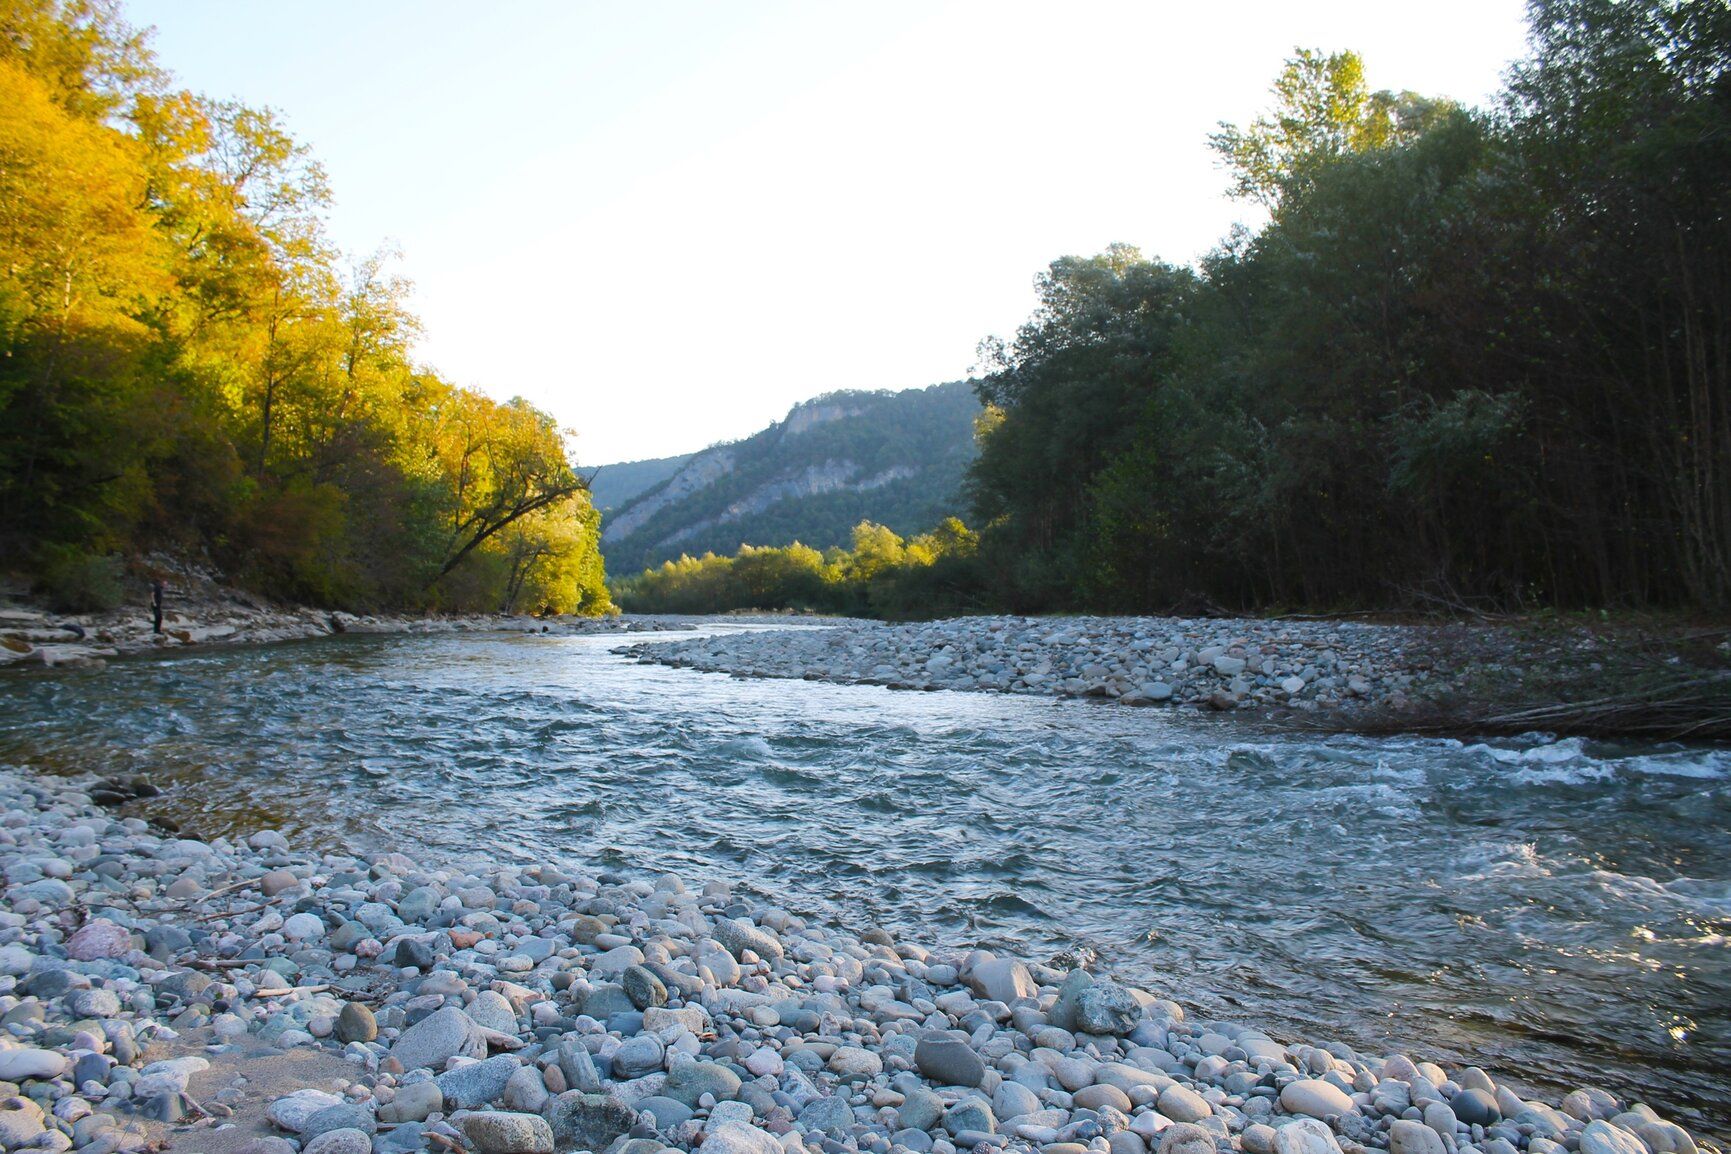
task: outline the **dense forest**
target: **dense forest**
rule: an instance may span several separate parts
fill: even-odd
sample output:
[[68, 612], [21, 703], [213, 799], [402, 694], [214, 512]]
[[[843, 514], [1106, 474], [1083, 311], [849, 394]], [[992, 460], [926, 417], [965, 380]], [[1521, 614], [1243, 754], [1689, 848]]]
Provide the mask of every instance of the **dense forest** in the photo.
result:
[[904, 535], [925, 530], [959, 507], [966, 470], [975, 456], [974, 429], [981, 407], [966, 382], [897, 391], [846, 390], [827, 393], [795, 406], [784, 419], [743, 440], [714, 445], [692, 456], [663, 481], [608, 512], [603, 537], [604, 550], [615, 571], [631, 572], [688, 554], [732, 553], [744, 543], [780, 546], [799, 541], [821, 550], [846, 545], [861, 520], [876, 522]]
[[1369, 91], [1356, 55], [1299, 52], [1280, 75], [1269, 114], [1211, 139], [1237, 196], [1268, 209], [1264, 228], [1234, 233], [1194, 269], [1145, 258], [1129, 247], [1054, 262], [1040, 280], [1040, 308], [1012, 340], [984, 347], [991, 372], [978, 382], [989, 425], [971, 481], [990, 603], [1017, 609], [1218, 607], [1727, 607], [1731, 600], [1731, 6], [1720, 0], [1536, 0], [1529, 7], [1531, 56], [1513, 69], [1497, 105], [1477, 111], [1407, 93]]
[[609, 607], [598, 546], [599, 520], [553, 419], [518, 399], [502, 403], [452, 384], [411, 360], [417, 322], [389, 251], [354, 259], [334, 251], [323, 224], [330, 193], [320, 166], [271, 111], [179, 92], [111, 0], [0, 0], [0, 569], [30, 573], [63, 609], [101, 608], [119, 600], [123, 581], [146, 577], [151, 554], [198, 558], [263, 593], [336, 607], [603, 612]]
[[[1723, 0], [1535, 0], [1529, 5], [1530, 49], [1493, 107], [1475, 110], [1408, 92], [1370, 91], [1356, 54], [1298, 51], [1275, 80], [1271, 110], [1248, 126], [1224, 125], [1211, 139], [1233, 195], [1266, 211], [1260, 230], [1237, 229], [1195, 267], [1173, 265], [1124, 246], [1055, 261], [1038, 279], [1039, 309], [1011, 340], [982, 343], [980, 451], [967, 480], [978, 555], [948, 567], [933, 613], [962, 606], [1027, 612], [1391, 608], [1430, 610], [1620, 607], [1722, 610], [1731, 604], [1731, 9]], [[729, 580], [725, 557], [667, 565], [631, 584], [638, 602], [705, 590], [711, 607], [830, 606], [824, 587]], [[853, 597], [856, 610], [920, 612], [905, 599]], [[737, 572], [766, 564], [749, 550], [731, 561]]]

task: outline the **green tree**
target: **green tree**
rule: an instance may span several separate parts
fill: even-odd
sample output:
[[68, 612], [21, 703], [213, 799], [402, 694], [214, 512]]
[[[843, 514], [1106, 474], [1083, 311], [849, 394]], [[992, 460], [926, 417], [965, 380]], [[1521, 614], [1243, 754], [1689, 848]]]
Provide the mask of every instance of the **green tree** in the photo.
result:
[[1452, 106], [1411, 93], [1368, 89], [1361, 55], [1348, 51], [1330, 53], [1300, 48], [1287, 61], [1271, 89], [1276, 107], [1242, 128], [1224, 122], [1208, 141], [1232, 176], [1231, 194], [1275, 208], [1292, 185], [1306, 181], [1315, 170], [1348, 154], [1393, 146], [1416, 138]]

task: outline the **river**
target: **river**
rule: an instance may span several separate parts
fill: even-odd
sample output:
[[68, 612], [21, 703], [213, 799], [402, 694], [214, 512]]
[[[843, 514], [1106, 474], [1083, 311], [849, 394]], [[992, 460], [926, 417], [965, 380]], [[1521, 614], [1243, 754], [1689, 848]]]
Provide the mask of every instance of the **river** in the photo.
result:
[[874, 923], [927, 944], [1002, 946], [1035, 959], [1090, 957], [1203, 1015], [1256, 1023], [1281, 1038], [1325, 1039], [1482, 1066], [1535, 1092], [1595, 1084], [1648, 1101], [1693, 1130], [1726, 1136], [1731, 1051], [1731, 750], [1527, 740], [1488, 742], [1342, 737], [1258, 729], [1235, 719], [1035, 698], [743, 679], [637, 664], [611, 652], [629, 638], [471, 634], [330, 639], [273, 646], [194, 650], [79, 670], [0, 677], [0, 762], [70, 773], [144, 772], [169, 791], [147, 809], [206, 837], [273, 825], [304, 841], [462, 861], [482, 856], [740, 881], [799, 911], [860, 929]]

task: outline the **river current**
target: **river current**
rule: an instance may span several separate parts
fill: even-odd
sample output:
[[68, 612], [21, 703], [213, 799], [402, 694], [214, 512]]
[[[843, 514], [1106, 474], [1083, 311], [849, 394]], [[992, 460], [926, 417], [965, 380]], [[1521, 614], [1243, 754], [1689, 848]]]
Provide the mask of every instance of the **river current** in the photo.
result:
[[997, 946], [1040, 960], [1090, 958], [1204, 1016], [1254, 1023], [1285, 1039], [1327, 1040], [1476, 1065], [1537, 1092], [1594, 1084], [1646, 1101], [1697, 1132], [1731, 1133], [1731, 750], [1661, 746], [1623, 747], [1541, 737], [1492, 741], [1339, 737], [1252, 728], [1234, 719], [1038, 698], [743, 679], [637, 664], [611, 651], [628, 638], [476, 635], [371, 637], [193, 651], [81, 670], [0, 677], [0, 762], [70, 773], [144, 772], [169, 792], [146, 809], [207, 837], [273, 825], [306, 843], [403, 852], [435, 862], [491, 858], [732, 880], [802, 913], [861, 929], [874, 923], [927, 944]]

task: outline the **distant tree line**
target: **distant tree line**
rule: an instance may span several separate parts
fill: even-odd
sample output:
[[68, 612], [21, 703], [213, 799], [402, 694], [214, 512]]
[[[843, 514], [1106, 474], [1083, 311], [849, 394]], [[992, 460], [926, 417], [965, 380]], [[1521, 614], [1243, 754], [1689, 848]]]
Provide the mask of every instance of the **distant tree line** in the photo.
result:
[[959, 613], [980, 608], [978, 595], [984, 584], [978, 568], [978, 536], [953, 516], [928, 532], [905, 539], [884, 525], [866, 521], [854, 526], [851, 548], [832, 547], [824, 552], [797, 542], [785, 547], [742, 546], [733, 556], [682, 556], [617, 583], [613, 594], [627, 612], [701, 614], [757, 609], [788, 609], [844, 615], [901, 618]]
[[1055, 261], [1040, 280], [1040, 308], [1012, 340], [983, 346], [990, 371], [977, 385], [988, 411], [971, 484], [990, 603], [1015, 609], [1427, 605], [1713, 607], [1731, 606], [1731, 4], [1719, 0], [1536, 0], [1530, 5], [1531, 57], [1514, 68], [1499, 103], [1483, 111], [1367, 87], [1356, 55], [1301, 52], [1283, 70], [1269, 115], [1212, 138], [1238, 196], [1267, 207], [1266, 227], [1233, 233], [1194, 270], [1144, 258], [1130, 247]]
[[418, 324], [387, 252], [350, 262], [334, 250], [323, 228], [329, 192], [322, 169], [270, 111], [179, 92], [111, 0], [0, 0], [0, 567], [32, 573], [65, 608], [95, 608], [117, 600], [124, 562], [158, 550], [212, 561], [236, 581], [266, 593], [338, 607], [602, 612], [609, 608], [598, 546], [599, 521], [552, 418], [520, 400], [501, 403], [452, 384], [411, 360]]

